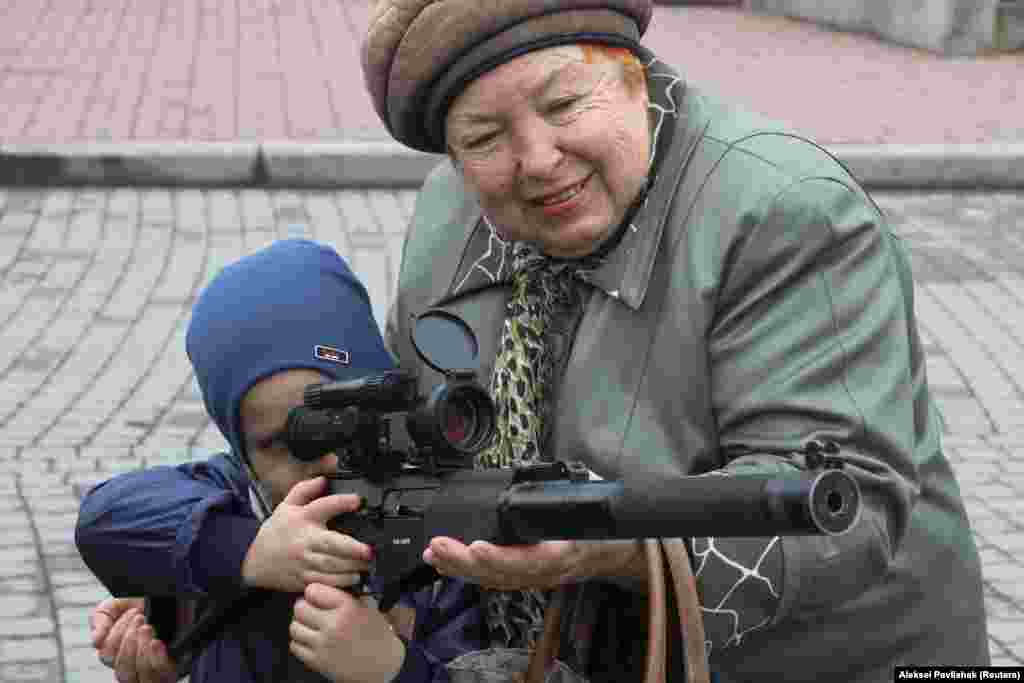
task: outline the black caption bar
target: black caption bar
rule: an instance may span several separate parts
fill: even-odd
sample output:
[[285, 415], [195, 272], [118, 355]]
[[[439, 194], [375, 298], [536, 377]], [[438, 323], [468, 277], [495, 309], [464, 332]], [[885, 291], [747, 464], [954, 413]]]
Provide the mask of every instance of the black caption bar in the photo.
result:
[[951, 666], [940, 667], [932, 666], [908, 667], [896, 667], [894, 673], [894, 681], [928, 680], [935, 681], [958, 680], [991, 681], [1003, 680], [1010, 681], [1024, 681], [1024, 667], [1012, 666], [967, 667]]

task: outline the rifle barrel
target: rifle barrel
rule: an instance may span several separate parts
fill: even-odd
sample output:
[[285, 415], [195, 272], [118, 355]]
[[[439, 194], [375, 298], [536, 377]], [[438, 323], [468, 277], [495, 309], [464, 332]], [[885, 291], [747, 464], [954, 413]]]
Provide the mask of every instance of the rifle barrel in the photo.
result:
[[585, 540], [676, 537], [738, 537], [823, 534], [834, 535], [848, 531], [860, 517], [860, 492], [855, 480], [844, 472], [832, 468], [807, 477], [773, 477], [711, 474], [678, 478], [630, 489], [618, 481], [573, 482], [563, 481], [522, 483], [512, 486], [500, 496], [499, 514], [502, 542], [513, 544], [555, 540]]

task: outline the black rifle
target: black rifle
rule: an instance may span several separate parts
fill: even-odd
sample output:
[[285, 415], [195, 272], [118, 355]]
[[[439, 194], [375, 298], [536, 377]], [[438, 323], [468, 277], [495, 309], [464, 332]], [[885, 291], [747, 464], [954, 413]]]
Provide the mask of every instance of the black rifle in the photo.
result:
[[[398, 371], [350, 381], [311, 385], [305, 390], [304, 405], [290, 412], [285, 435], [292, 456], [312, 461], [331, 451], [338, 454], [340, 470], [329, 478], [329, 493], [357, 493], [363, 501], [358, 511], [331, 520], [328, 527], [374, 547], [374, 579], [381, 587], [377, 607], [387, 612], [402, 594], [431, 584], [439, 575], [420, 558], [433, 536], [447, 536], [468, 543], [481, 538], [499, 545], [531, 544], [545, 540], [582, 540], [842, 534], [854, 525], [860, 514], [860, 492], [855, 480], [843, 471], [836, 444], [812, 442], [804, 449], [806, 467], [783, 477], [709, 473], [635, 485], [622, 481], [596, 480], [582, 463], [557, 461], [510, 469], [473, 470], [473, 459], [493, 438], [495, 409], [486, 391], [475, 380], [464, 355], [476, 347], [465, 341], [467, 332], [461, 320], [439, 313], [418, 320], [413, 339], [421, 358], [446, 376], [425, 398], [417, 395], [415, 378]], [[169, 653], [182, 667], [227, 625], [237, 620], [267, 592], [253, 589], [231, 603], [210, 607], [191, 629], [177, 638], [175, 598], [147, 598], [147, 617], [161, 639], [171, 643]], [[392, 446], [394, 416], [403, 414], [411, 446], [405, 450]], [[424, 351], [424, 347], [445, 350], [447, 363]], [[355, 592], [366, 590], [366, 576]]]

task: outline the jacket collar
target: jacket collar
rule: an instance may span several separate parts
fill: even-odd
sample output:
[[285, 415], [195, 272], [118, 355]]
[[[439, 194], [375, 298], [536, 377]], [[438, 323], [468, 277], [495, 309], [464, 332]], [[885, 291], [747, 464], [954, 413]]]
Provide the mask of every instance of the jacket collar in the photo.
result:
[[[603, 257], [595, 268], [586, 272], [584, 280], [635, 310], [639, 308], [644, 299], [674, 193], [682, 172], [706, 124], [680, 75], [649, 52], [645, 51], [641, 57], [646, 66], [651, 118], [653, 153], [650, 172], [651, 179], [617, 245]], [[467, 242], [460, 265], [445, 298], [467, 293], [480, 288], [507, 283], [511, 281], [514, 243], [503, 241], [484, 217], [480, 216]]]

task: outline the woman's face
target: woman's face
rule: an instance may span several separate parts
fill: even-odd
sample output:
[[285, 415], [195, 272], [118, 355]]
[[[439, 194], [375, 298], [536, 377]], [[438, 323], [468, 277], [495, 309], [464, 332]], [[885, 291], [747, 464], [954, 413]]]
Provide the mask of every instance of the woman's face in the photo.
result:
[[285, 498], [293, 486], [301, 481], [337, 472], [338, 457], [331, 451], [314, 462], [304, 462], [292, 456], [285, 443], [284, 432], [289, 410], [303, 404], [305, 387], [309, 384], [331, 381], [325, 374], [309, 369], [295, 369], [280, 372], [258, 382], [244, 396], [240, 406], [241, 427], [246, 444], [246, 450], [255, 475], [264, 485], [271, 497], [270, 503], [274, 508]]
[[593, 63], [587, 63], [583, 47], [572, 45], [533, 51], [506, 63], [473, 81], [454, 101], [445, 120], [448, 148], [469, 189], [477, 195], [486, 216], [505, 239], [532, 242], [548, 256], [574, 258], [590, 254], [622, 220], [646, 179], [650, 145], [646, 85], [630, 90], [623, 77], [622, 64], [597, 52]]

